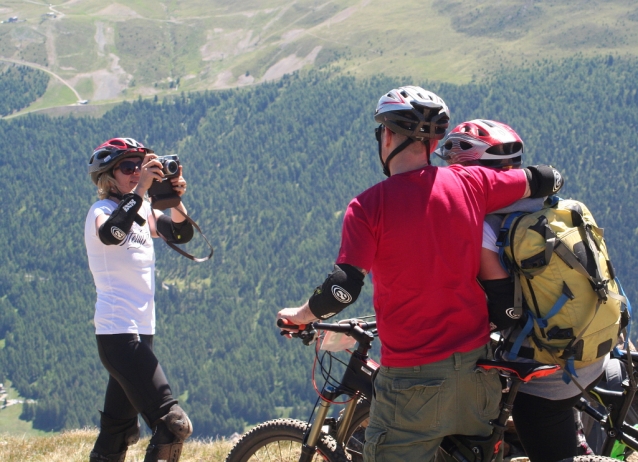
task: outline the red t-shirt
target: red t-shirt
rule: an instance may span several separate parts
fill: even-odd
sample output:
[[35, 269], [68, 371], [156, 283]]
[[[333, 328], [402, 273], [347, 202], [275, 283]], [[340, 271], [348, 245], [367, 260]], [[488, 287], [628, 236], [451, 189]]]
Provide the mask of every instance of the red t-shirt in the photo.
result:
[[488, 313], [485, 296], [476, 279], [479, 271], [483, 221], [486, 214], [510, 204], [522, 197], [526, 187], [526, 176], [523, 170], [500, 171], [479, 167], [455, 167], [430, 167], [395, 175], [365, 191], [350, 202], [344, 218], [341, 246], [337, 263], [346, 263], [370, 271], [374, 288], [374, 303], [381, 346], [381, 364], [391, 367], [409, 367], [440, 361], [455, 352], [467, 352], [487, 343], [489, 339]]

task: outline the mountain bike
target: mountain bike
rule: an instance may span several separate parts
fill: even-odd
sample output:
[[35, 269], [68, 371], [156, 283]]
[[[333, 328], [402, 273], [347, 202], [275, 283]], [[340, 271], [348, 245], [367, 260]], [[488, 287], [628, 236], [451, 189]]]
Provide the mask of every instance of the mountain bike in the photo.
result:
[[[301, 339], [306, 346], [316, 342], [317, 348], [316, 358], [326, 382], [320, 391], [316, 385], [313, 367], [313, 384], [320, 396], [308, 422], [294, 419], [277, 419], [262, 423], [245, 434], [234, 446], [227, 457], [225, 462], [274, 461], [307, 461], [320, 460], [336, 462], [349, 461], [359, 462], [363, 460], [363, 448], [375, 373], [379, 366], [368, 354], [376, 334], [376, 322], [366, 322], [360, 319], [351, 319], [335, 323], [315, 323], [299, 326], [278, 324], [289, 329], [288, 334]], [[500, 456], [505, 428], [519, 387], [524, 382], [551, 374], [560, 369], [559, 365], [552, 365], [486, 360], [479, 360], [476, 366], [487, 370], [494, 369], [511, 382], [509, 393], [504, 393], [498, 418], [492, 421], [493, 431], [491, 436], [486, 437], [459, 435], [445, 437], [440, 448], [441, 457], [460, 462], [493, 462]], [[337, 350], [333, 348], [324, 349], [325, 353], [319, 358], [319, 338], [323, 335], [323, 344], [329, 339], [332, 345], [342, 343], [344, 337], [350, 337], [356, 344], [356, 349], [345, 349], [349, 357], [346, 363], [336, 356]], [[565, 461], [584, 462], [600, 462], [615, 460], [600, 456], [579, 456]], [[621, 425], [621, 441], [633, 448], [633, 434]], [[343, 364], [343, 372], [337, 381], [332, 370], [332, 363], [334, 359]], [[601, 422], [606, 420], [602, 410], [583, 406], [584, 412], [590, 412]], [[327, 416], [333, 404], [345, 405], [336, 418]], [[340, 339], [332, 334], [342, 334]], [[625, 402], [632, 403], [626, 395]], [[337, 403], [343, 396], [345, 401]], [[624, 413], [620, 410], [617, 417]]]
[[576, 408], [589, 416], [601, 426], [602, 442], [598, 451], [602, 455], [620, 457], [615, 460], [624, 460], [633, 452], [638, 450], [638, 429], [631, 425], [636, 422], [635, 410], [631, 408], [638, 389], [635, 366], [638, 362], [638, 352], [628, 352], [617, 348], [612, 351], [611, 361], [619, 361], [623, 368], [623, 378], [617, 379], [617, 383], [600, 383], [589, 392], [590, 399], [582, 398]]

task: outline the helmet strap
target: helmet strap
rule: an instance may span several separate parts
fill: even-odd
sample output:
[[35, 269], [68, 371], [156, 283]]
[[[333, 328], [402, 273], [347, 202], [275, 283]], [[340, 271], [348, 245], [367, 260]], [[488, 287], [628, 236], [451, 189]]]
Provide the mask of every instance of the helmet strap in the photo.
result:
[[427, 162], [428, 166], [431, 165], [430, 154], [431, 156], [431, 140], [429, 139], [424, 139], [423, 142], [426, 148], [427, 158]]
[[[389, 169], [389, 164], [390, 160], [398, 154], [408, 146], [416, 140], [408, 138], [392, 151], [387, 158], [385, 163], [383, 162], [381, 154], [381, 141], [379, 141], [379, 154], [383, 168], [383, 173], [388, 177], [392, 176]], [[429, 147], [428, 149], [428, 155], [429, 153]], [[428, 158], [429, 160], [429, 155]]]
[[116, 186], [116, 191], [110, 190], [109, 193], [109, 197], [114, 197], [118, 199], [120, 202], [123, 198], [123, 195]]

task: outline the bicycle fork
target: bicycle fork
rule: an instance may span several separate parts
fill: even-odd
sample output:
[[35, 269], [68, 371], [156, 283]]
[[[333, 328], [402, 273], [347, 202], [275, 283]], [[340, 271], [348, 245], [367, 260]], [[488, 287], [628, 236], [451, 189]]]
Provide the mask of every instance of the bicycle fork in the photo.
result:
[[321, 394], [318, 409], [314, 420], [309, 428], [303, 443], [299, 460], [299, 462], [310, 462], [312, 459], [316, 451], [316, 446], [321, 436], [322, 428], [330, 409], [331, 403], [336, 397], [337, 393], [335, 388], [331, 386], [326, 386], [323, 393]]

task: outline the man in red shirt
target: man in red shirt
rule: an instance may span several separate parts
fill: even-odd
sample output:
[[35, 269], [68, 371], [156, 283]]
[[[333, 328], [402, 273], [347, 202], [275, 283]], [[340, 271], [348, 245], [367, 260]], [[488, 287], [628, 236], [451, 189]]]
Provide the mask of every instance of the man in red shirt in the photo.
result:
[[332, 317], [357, 299], [366, 274], [371, 273], [374, 286], [374, 303], [381, 347], [381, 367], [377, 376], [364, 453], [365, 461], [432, 460], [443, 437], [451, 434], [490, 435], [489, 419], [497, 417], [501, 391], [498, 375], [474, 368], [477, 359], [489, 357], [489, 324], [485, 296], [476, 279], [479, 271], [484, 216], [526, 196], [542, 197], [561, 188], [561, 175], [551, 167], [537, 166], [520, 170], [498, 171], [481, 167], [434, 167], [430, 165], [430, 154], [445, 134], [449, 123], [449, 109], [438, 96], [419, 87], [409, 86], [392, 90], [379, 100], [374, 119], [381, 124], [376, 131], [381, 163], [388, 178], [365, 191], [350, 202], [344, 217], [341, 246], [334, 270], [303, 307], [282, 309], [277, 316], [299, 324]]

